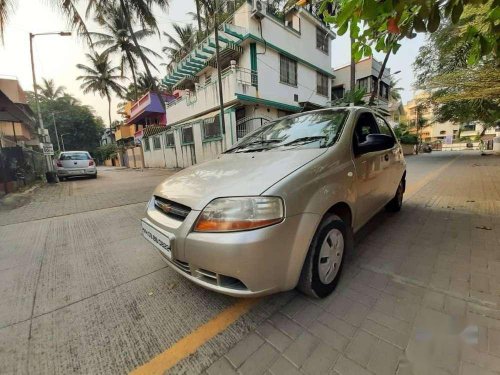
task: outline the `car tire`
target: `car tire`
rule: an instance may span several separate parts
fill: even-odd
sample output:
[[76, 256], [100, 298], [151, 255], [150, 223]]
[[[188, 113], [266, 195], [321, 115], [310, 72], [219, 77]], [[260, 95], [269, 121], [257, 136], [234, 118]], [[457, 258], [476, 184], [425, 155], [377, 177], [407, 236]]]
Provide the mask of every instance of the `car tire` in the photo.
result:
[[91, 178], [93, 179], [96, 179], [97, 177], [97, 172], [94, 176], [93, 174]]
[[328, 215], [321, 222], [314, 236], [305, 260], [297, 288], [305, 294], [317, 298], [324, 298], [333, 292], [337, 285], [341, 274], [346, 254], [352, 246], [352, 238], [351, 231], [347, 224], [339, 217], [335, 215]]
[[406, 184], [404, 176], [403, 178], [399, 184], [396, 192], [394, 197], [392, 199], [386, 206], [386, 211], [391, 212], [398, 212], [401, 210], [403, 203], [403, 198], [405, 190], [405, 186]]
[[61, 182], [66, 180], [66, 178], [64, 177], [59, 177], [59, 179]]

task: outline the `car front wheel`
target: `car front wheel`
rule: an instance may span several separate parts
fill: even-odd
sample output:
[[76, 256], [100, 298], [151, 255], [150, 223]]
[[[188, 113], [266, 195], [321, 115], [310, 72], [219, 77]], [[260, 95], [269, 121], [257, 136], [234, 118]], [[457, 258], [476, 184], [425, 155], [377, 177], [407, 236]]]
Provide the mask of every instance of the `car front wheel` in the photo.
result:
[[327, 215], [320, 224], [315, 234], [304, 264], [297, 289], [306, 294], [318, 298], [323, 298], [332, 293], [337, 284], [341, 274], [346, 251], [350, 246], [349, 228], [341, 218], [335, 215]]

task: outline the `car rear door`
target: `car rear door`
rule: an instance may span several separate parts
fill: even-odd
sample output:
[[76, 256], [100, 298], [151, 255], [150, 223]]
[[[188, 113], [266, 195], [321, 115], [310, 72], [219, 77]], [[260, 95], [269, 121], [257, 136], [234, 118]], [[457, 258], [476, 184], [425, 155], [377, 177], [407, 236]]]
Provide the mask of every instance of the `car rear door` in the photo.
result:
[[63, 168], [70, 170], [80, 170], [88, 168], [90, 159], [91, 159], [90, 155], [86, 152], [73, 152], [69, 153], [61, 153], [59, 160], [61, 161]]
[[383, 185], [390, 176], [390, 161], [386, 160], [387, 150], [363, 153], [358, 153], [358, 145], [366, 141], [366, 136], [370, 134], [379, 134], [379, 129], [375, 118], [371, 112], [367, 111], [363, 111], [358, 114], [353, 134], [352, 146], [353, 150], [353, 159], [356, 171], [356, 189], [357, 193], [356, 206], [356, 217], [354, 227], [357, 229], [367, 222], [370, 218], [382, 208], [385, 203], [386, 189]]

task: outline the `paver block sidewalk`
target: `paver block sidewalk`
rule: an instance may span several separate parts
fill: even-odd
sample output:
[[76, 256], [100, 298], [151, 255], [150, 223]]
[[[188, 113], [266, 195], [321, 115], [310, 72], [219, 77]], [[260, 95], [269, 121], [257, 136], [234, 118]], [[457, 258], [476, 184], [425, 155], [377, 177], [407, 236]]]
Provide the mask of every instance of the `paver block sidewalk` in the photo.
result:
[[297, 293], [291, 301], [207, 369], [207, 373], [228, 374], [357, 374], [500, 374], [500, 158], [471, 154], [461, 156], [445, 169], [442, 174], [425, 185], [406, 202], [403, 210], [397, 214], [382, 213], [357, 234], [355, 250], [348, 260], [336, 292], [324, 300], [311, 299]]

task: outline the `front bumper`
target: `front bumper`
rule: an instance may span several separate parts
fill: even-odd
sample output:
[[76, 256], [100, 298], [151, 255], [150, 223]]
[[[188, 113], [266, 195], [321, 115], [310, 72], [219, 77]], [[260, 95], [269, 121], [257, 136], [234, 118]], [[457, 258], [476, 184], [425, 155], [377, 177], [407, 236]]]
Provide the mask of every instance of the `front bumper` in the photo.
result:
[[187, 218], [182, 222], [169, 218], [155, 208], [151, 201], [147, 209], [146, 216], [143, 220], [157, 230], [168, 235], [171, 242], [171, 259], [161, 253], [169, 265], [182, 275], [198, 285], [214, 291], [237, 297], [259, 296], [292, 289], [296, 286], [309, 245], [320, 219], [319, 215], [311, 214], [303, 214], [285, 218], [283, 222], [272, 226], [251, 231], [224, 233], [202, 233], [190, 231], [200, 211], [191, 211]]

